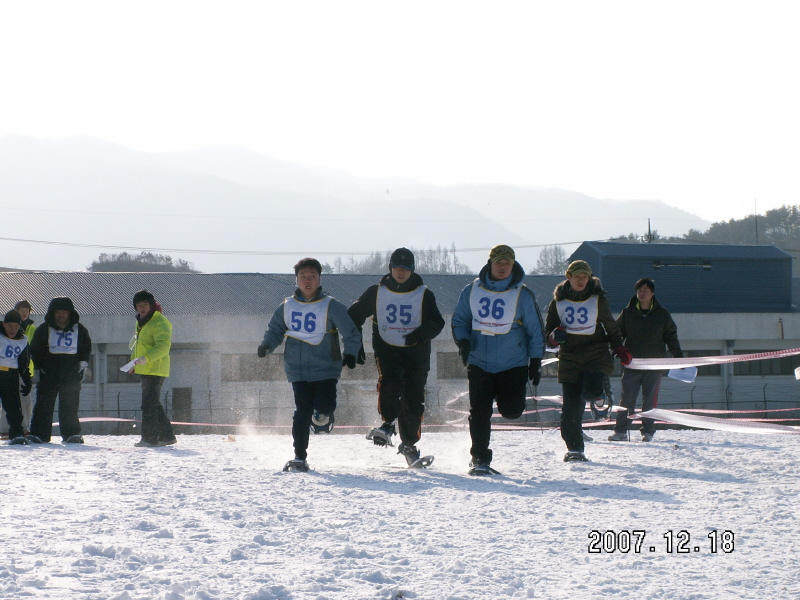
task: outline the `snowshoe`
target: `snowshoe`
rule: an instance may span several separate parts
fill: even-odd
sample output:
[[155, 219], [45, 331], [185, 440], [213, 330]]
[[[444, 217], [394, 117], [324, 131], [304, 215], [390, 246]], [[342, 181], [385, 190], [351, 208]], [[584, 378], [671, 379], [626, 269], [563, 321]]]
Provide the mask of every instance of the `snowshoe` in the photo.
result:
[[10, 439], [8, 443], [10, 445], [25, 445], [29, 444], [25, 436], [14, 436], [16, 437]]
[[564, 462], [588, 462], [588, 458], [584, 454], [583, 452], [579, 451], [568, 451], [563, 458]]
[[372, 440], [375, 445], [380, 446], [393, 446], [391, 440], [391, 436], [396, 434], [395, 426], [392, 423], [384, 422], [380, 427], [374, 428], [371, 431], [366, 437], [366, 439]]
[[156, 443], [141, 439], [140, 441], [135, 443], [133, 447], [157, 447], [158, 445], [156, 441]]
[[176, 444], [178, 440], [174, 436], [170, 439], [162, 440], [158, 440], [156, 445], [160, 447], [162, 447]]
[[403, 454], [407, 461], [408, 468], [425, 468], [433, 462], [434, 458], [432, 455], [421, 457], [420, 452], [415, 446], [408, 446], [402, 443], [398, 446], [398, 454]]
[[323, 413], [315, 410], [312, 416], [311, 431], [314, 434], [331, 433], [334, 425], [334, 415]]
[[621, 432], [615, 432], [614, 434], [608, 437], [608, 441], [629, 441], [627, 433]]
[[594, 441], [592, 440], [594, 439], [587, 434], [586, 435], [585, 430], [582, 434], [584, 442], [589, 442]]
[[642, 442], [650, 442], [653, 440], [654, 434], [648, 433], [642, 433]]
[[33, 434], [29, 434], [26, 438], [27, 442], [30, 444], [41, 444], [45, 443], [41, 438]]
[[468, 472], [469, 475], [478, 476], [486, 476], [494, 474], [500, 474], [500, 472], [492, 468], [491, 468], [489, 464], [479, 460], [473, 459], [470, 463], [470, 468]]
[[82, 436], [77, 434], [71, 436], [64, 440], [65, 445], [66, 444], [84, 444], [84, 440]]
[[310, 469], [306, 459], [296, 458], [289, 461], [284, 465], [283, 470], [284, 472], [295, 471], [306, 472]]

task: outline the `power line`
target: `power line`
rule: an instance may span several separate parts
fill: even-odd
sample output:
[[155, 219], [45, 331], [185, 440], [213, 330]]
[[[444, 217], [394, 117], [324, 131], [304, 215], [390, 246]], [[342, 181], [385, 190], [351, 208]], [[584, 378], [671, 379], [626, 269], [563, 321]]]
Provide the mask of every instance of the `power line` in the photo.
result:
[[[304, 253], [316, 255], [359, 256], [367, 256], [375, 253], [376, 250], [347, 252], [343, 251], [320, 251], [314, 252], [306, 250], [298, 251], [261, 251], [190, 249], [123, 246], [74, 243], [66, 242], [0, 237], [0, 241], [49, 245], [67, 247], [90, 248], [105, 250], [126, 250], [146, 252], [165, 252], [191, 254], [203, 254], [241, 256], [294, 256], [300, 253]], [[543, 244], [515, 245], [514, 249], [533, 248], [539, 248], [547, 246], [581, 244], [584, 240], [569, 242], [563, 242], [556, 244]], [[475, 248], [455, 248], [455, 252], [482, 252], [490, 250], [490, 247], [479, 247]], [[607, 240], [594, 240], [598, 241], [609, 241]]]

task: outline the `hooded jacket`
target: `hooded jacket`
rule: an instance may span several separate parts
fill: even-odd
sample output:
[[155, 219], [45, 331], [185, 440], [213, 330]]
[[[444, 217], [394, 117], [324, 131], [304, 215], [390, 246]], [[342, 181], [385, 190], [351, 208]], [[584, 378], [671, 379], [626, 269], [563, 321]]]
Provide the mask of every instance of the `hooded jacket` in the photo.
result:
[[[284, 317], [284, 301], [275, 310], [261, 344], [267, 348], [267, 354], [271, 353], [285, 340], [284, 367], [287, 378], [290, 383], [298, 381], [321, 381], [329, 379], [339, 379], [342, 368], [342, 353], [339, 341], [340, 333], [344, 344], [344, 353], [357, 357], [362, 337], [347, 313], [347, 308], [335, 298], [331, 298], [327, 312], [326, 332], [321, 342], [316, 345], [285, 335], [288, 330]], [[320, 287], [315, 296], [309, 300], [304, 299], [298, 288], [292, 297], [299, 302], [316, 302], [328, 296]]]
[[644, 314], [640, 308], [638, 299], [635, 294], [631, 299], [628, 306], [622, 311], [616, 321], [625, 340], [625, 344], [635, 358], [665, 358], [667, 347], [673, 357], [679, 358], [683, 357], [677, 333], [677, 327], [668, 310], [661, 305], [653, 295], [651, 309]]
[[485, 265], [476, 280], [479, 286], [492, 292], [501, 292], [511, 289], [520, 288], [513, 324], [509, 332], [501, 335], [485, 335], [479, 331], [472, 330], [473, 319], [470, 298], [474, 282], [467, 285], [461, 292], [452, 320], [452, 333], [455, 341], [470, 340], [470, 352], [468, 362], [490, 373], [497, 373], [518, 367], [527, 366], [530, 358], [541, 358], [544, 352], [544, 340], [541, 315], [532, 291], [522, 283], [525, 273], [520, 264], [515, 262], [510, 277], [496, 282], [490, 278], [490, 264]]
[[[413, 331], [419, 336], [419, 342], [409, 346], [393, 346], [384, 341], [379, 332], [377, 320], [373, 318], [372, 337], [373, 350], [378, 357], [393, 352], [400, 352], [417, 357], [424, 362], [429, 363], [431, 348], [431, 340], [438, 336], [444, 327], [445, 321], [438, 308], [434, 293], [427, 287], [423, 295], [422, 304], [421, 325]], [[394, 293], [409, 293], [423, 285], [423, 279], [416, 273], [412, 273], [408, 280], [402, 283], [395, 281], [391, 274], [387, 274], [382, 277], [379, 284], [372, 285], [349, 307], [348, 313], [361, 334], [363, 324], [367, 318], [376, 314], [378, 293], [379, 287], [383, 286]]]
[[592, 277], [584, 290], [580, 292], [573, 291], [568, 279], [555, 286], [553, 301], [549, 304], [545, 330], [548, 337], [557, 327], [563, 326], [558, 311], [558, 303], [564, 299], [581, 302], [587, 300], [593, 295], [597, 296], [597, 315], [595, 332], [589, 335], [578, 335], [567, 332], [567, 339], [559, 347], [558, 379], [560, 383], [576, 383], [580, 381], [581, 373], [601, 372], [609, 375], [613, 373], [614, 364], [609, 348], [616, 348], [623, 345], [623, 339], [618, 326], [611, 313], [606, 295], [598, 278]]
[[147, 358], [147, 363], [135, 365], [135, 374], [168, 377], [170, 373], [170, 351], [172, 339], [172, 324], [159, 310], [155, 310], [143, 325], [137, 322], [135, 334], [131, 344], [132, 348], [131, 359], [135, 359], [143, 356]]
[[[80, 362], [89, 362], [91, 357], [92, 343], [88, 330], [79, 322], [79, 316], [71, 299], [63, 297], [51, 300], [43, 325], [37, 328], [30, 343], [31, 358], [42, 377], [70, 377], [81, 378]], [[77, 352], [73, 354], [59, 354], [50, 352], [50, 333], [51, 329], [64, 334], [77, 333]], [[62, 329], [55, 324], [54, 314], [56, 310], [67, 310], [70, 314], [67, 325]]]
[[[0, 369], [0, 387], [18, 387], [20, 380], [26, 385], [31, 382], [31, 374], [29, 369], [30, 361], [30, 349], [28, 344], [19, 355], [16, 360], [17, 364], [16, 370]], [[4, 328], [0, 327], [0, 335], [11, 340], [21, 340], [27, 338], [22, 328], [19, 329], [15, 337], [9, 338], [6, 336]]]

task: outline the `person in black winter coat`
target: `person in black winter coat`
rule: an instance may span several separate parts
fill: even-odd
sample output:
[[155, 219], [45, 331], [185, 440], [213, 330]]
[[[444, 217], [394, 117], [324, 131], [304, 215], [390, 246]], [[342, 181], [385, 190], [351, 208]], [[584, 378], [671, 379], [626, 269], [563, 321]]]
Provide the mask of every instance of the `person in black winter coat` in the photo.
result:
[[[617, 319], [620, 331], [632, 355], [638, 358], [664, 358], [667, 347], [674, 358], [682, 358], [683, 356], [678, 338], [677, 327], [667, 309], [660, 305], [654, 295], [654, 283], [652, 279], [644, 278], [635, 283], [635, 294]], [[628, 415], [634, 411], [640, 388], [643, 396], [642, 406], [643, 412], [657, 407], [658, 394], [663, 372], [655, 370], [636, 370], [624, 368], [622, 378], [622, 392], [620, 406], [626, 410], [618, 411], [614, 435], [609, 437], [609, 441], [627, 441], [627, 431], [631, 423]], [[655, 434], [655, 423], [653, 419], [642, 418], [642, 441], [650, 442]]]
[[[430, 366], [431, 341], [442, 331], [445, 321], [438, 308], [433, 292], [424, 285], [421, 277], [415, 273], [415, 261], [413, 253], [405, 248], [399, 248], [392, 254], [389, 265], [390, 273], [382, 277], [380, 283], [369, 287], [348, 309], [348, 313], [360, 331], [367, 317], [373, 316], [373, 329], [372, 342], [379, 374], [378, 389], [378, 410], [384, 422], [366, 437], [379, 446], [392, 445], [391, 436], [395, 434], [394, 420], [398, 421], [400, 440], [399, 453], [404, 454], [409, 465], [416, 465], [420, 454], [415, 444], [421, 439], [421, 427], [425, 405], [425, 387]], [[364, 356], [363, 345], [358, 360], [363, 364]]]
[[23, 427], [23, 416], [20, 395], [27, 396], [31, 390], [31, 376], [28, 368], [29, 362], [29, 351], [26, 336], [20, 326], [21, 320], [20, 313], [14, 309], [5, 314], [0, 332], [0, 400], [5, 413], [9, 429], [9, 444], [26, 444]]
[[51, 440], [53, 414], [57, 398], [59, 402], [58, 416], [62, 440], [67, 443], [83, 443], [78, 415], [81, 384], [85, 370], [88, 366], [91, 355], [92, 342], [87, 329], [79, 321], [79, 316], [71, 299], [66, 297], [59, 297], [51, 300], [43, 325], [37, 328], [30, 345], [31, 357], [39, 374], [39, 382], [37, 386], [37, 401], [34, 407], [28, 441], [32, 443], [45, 443]]

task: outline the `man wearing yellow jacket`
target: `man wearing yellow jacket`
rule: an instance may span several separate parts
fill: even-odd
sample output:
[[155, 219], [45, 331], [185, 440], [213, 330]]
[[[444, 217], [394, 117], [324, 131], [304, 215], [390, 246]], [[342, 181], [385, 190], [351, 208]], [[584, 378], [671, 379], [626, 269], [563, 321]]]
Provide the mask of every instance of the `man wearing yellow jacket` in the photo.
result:
[[160, 401], [160, 393], [164, 380], [170, 374], [170, 351], [172, 336], [172, 325], [162, 313], [162, 307], [156, 301], [152, 293], [142, 289], [134, 295], [133, 300], [137, 320], [136, 331], [130, 345], [132, 351], [131, 359], [136, 363], [129, 372], [140, 375], [142, 387], [142, 417], [141, 440], [134, 445], [138, 447], [151, 447], [171, 445], [177, 443], [172, 426]]

